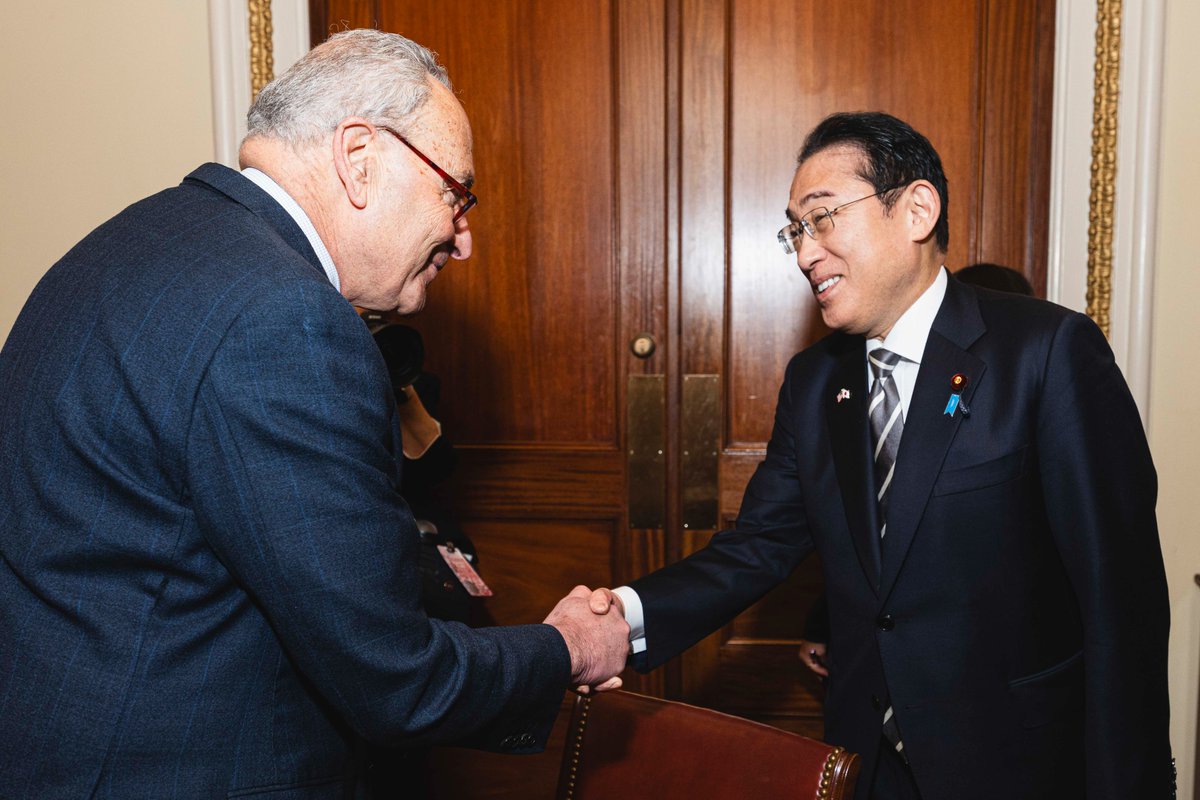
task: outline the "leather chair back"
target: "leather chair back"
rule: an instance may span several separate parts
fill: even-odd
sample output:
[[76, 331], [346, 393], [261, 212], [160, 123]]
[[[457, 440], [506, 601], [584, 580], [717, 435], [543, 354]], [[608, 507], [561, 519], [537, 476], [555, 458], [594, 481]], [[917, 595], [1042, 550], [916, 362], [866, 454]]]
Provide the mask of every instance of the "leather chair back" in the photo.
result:
[[757, 800], [838, 800], [851, 797], [860, 759], [841, 748], [755, 722], [710, 710], [622, 691], [577, 698], [570, 724], [557, 795], [560, 800], [625, 800], [679, 798], [718, 800], [753, 797]]

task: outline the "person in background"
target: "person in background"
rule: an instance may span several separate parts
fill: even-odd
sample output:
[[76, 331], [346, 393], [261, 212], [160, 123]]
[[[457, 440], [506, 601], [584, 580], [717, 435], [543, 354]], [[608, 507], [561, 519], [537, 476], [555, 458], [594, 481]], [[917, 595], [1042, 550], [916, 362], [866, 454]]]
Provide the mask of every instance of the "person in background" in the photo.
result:
[[591, 601], [596, 614], [626, 616], [637, 669], [655, 668], [720, 627], [776, 586], [813, 550], [820, 554], [831, 624], [825, 714], [826, 740], [863, 756], [855, 798], [949, 800], [1170, 798], [1174, 776], [1168, 737], [1167, 648], [1170, 609], [1155, 514], [1156, 476], [1138, 412], [1102, 331], [1086, 316], [1034, 298], [979, 289], [951, 278], [946, 268], [948, 184], [936, 149], [908, 124], [883, 112], [832, 114], [809, 133], [800, 152], [779, 241], [805, 276], [831, 334], [792, 358], [784, 376], [766, 457], [747, 485], [737, 524], [688, 557], [614, 591], [596, 590]]
[[474, 204], [471, 130], [444, 70], [428, 50], [401, 36], [360, 29], [335, 35], [262, 90], [250, 111], [239, 172], [212, 163], [199, 167], [179, 185], [134, 204], [87, 236], [44, 275], [25, 305], [0, 355], [0, 796], [11, 798], [325, 798], [366, 796], [368, 746], [453, 742], [508, 752], [533, 752], [543, 747], [568, 686], [612, 688], [628, 652], [628, 627], [619, 617], [590, 614], [587, 587], [577, 587], [539, 624], [477, 630], [429, 618], [421, 609], [417, 529], [398, 488], [402, 447], [387, 369], [355, 307], [408, 314], [419, 310], [438, 271], [472, 253], [468, 213]]
[[1034, 296], [1034, 290], [1028, 279], [1019, 271], [1009, 267], [987, 262], [980, 262], [963, 268], [952, 274], [959, 281], [984, 288], [1027, 296]]
[[422, 545], [419, 551], [419, 569], [422, 585], [422, 601], [427, 615], [438, 619], [465, 622], [474, 626], [485, 624], [481, 601], [454, 572], [437, 548], [443, 546], [458, 550], [474, 571], [479, 569], [477, 551], [469, 537], [464, 533], [443, 497], [439, 497], [439, 487], [449, 479], [457, 463], [457, 454], [436, 416], [441, 393], [441, 383], [437, 376], [424, 370], [425, 351], [423, 338], [417, 329], [387, 315], [364, 311], [360, 314], [367, 323], [384, 359], [395, 398], [403, 445], [403, 465], [400, 491], [415, 518]]
[[[827, 647], [829, 640], [829, 616], [826, 596], [822, 590], [805, 620], [799, 653], [800, 660], [809, 669], [823, 679], [829, 677], [826, 663]], [[962, 268], [951, 275], [959, 281], [980, 287], [1028, 296], [1034, 296], [1033, 287], [1023, 274], [1012, 268], [987, 262], [981, 262]]]

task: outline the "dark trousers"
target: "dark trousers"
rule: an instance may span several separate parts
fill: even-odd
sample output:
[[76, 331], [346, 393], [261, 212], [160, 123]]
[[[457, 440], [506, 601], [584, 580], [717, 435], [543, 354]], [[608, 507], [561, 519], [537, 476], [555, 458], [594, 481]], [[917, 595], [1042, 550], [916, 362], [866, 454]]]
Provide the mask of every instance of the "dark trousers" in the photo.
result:
[[908, 766], [896, 752], [892, 744], [881, 737], [876, 768], [871, 782], [870, 800], [920, 800], [921, 796]]

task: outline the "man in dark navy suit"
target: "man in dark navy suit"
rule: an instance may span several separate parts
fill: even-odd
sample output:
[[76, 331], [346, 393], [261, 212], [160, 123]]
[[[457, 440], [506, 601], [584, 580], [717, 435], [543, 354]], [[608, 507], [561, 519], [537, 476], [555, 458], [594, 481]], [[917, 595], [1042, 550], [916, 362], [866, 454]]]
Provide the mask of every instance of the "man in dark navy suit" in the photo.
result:
[[427, 285], [450, 260], [471, 253], [472, 151], [469, 124], [433, 54], [401, 36], [354, 30], [332, 38], [263, 90], [251, 111], [240, 173], [214, 164], [202, 166], [175, 187], [133, 205], [89, 235], [50, 270], [34, 290], [0, 354], [0, 796], [7, 798], [322, 798], [363, 796], [366, 744], [399, 745], [451, 741], [516, 753], [541, 749], [568, 685], [613, 687], [628, 650], [628, 628], [620, 618], [591, 615], [585, 587], [577, 587], [542, 624], [479, 630], [428, 619], [419, 605], [418, 533], [398, 489], [401, 447], [387, 368], [354, 306], [411, 313], [424, 304]]
[[815, 548], [822, 559], [831, 623], [826, 710], [826, 738], [864, 756], [856, 797], [949, 800], [1171, 797], [1172, 787], [1166, 672], [1169, 603], [1155, 517], [1156, 479], [1140, 418], [1103, 335], [1087, 317], [1036, 299], [971, 287], [949, 278], [943, 262], [948, 242], [947, 185], [939, 157], [925, 137], [886, 113], [837, 114], [817, 125], [802, 147], [779, 240], [807, 278], [831, 335], [798, 354], [786, 369], [766, 458], [748, 484], [737, 524], [694, 555], [624, 587], [592, 597], [598, 614], [616, 604], [631, 623], [636, 666], [645, 669], [659, 665], [725, 623], [784, 579]]

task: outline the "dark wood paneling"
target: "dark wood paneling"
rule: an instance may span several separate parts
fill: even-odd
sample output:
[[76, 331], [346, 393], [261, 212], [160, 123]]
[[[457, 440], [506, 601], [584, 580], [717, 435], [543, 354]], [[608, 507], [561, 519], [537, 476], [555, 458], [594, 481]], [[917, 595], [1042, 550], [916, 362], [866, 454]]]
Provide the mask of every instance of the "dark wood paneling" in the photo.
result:
[[988, 0], [981, 42], [982, 69], [979, 74], [980, 162], [979, 197], [975, 207], [975, 237], [969, 261], [988, 261], [1010, 266], [1025, 273], [1039, 296], [1045, 296], [1048, 243], [1049, 165], [1051, 154], [1052, 84], [1055, 26], [1054, 4], [1029, 0]]
[[430, 288], [428, 308], [414, 321], [426, 339], [429, 369], [440, 376], [446, 389], [441, 408], [460, 442], [471, 444], [529, 443], [620, 447], [616, 344], [619, 329], [618, 256], [616, 248], [618, 164], [611, 143], [616, 135], [613, 11], [605, 1], [580, 4], [468, 2], [439, 4], [383, 2], [380, 26], [406, 35], [437, 51], [472, 122], [478, 207], [469, 214], [475, 253], [467, 263], [451, 262]]
[[578, 584], [596, 586], [612, 584], [616, 520], [560, 520], [540, 518], [524, 520], [468, 520], [463, 524], [480, 554], [480, 571], [495, 595], [485, 601], [487, 621], [492, 624], [524, 624], [541, 622], [556, 602]]
[[[663, 3], [627, 1], [614, 4], [617, 67], [617, 91], [613, 101], [617, 110], [616, 127], [611, 140], [591, 142], [591, 149], [614, 148], [619, 164], [616, 187], [620, 286], [619, 291], [622, 334], [614, 345], [627, 372], [664, 374], [677, 347], [668, 324], [669, 245], [667, 227], [669, 210], [675, 206], [669, 196], [667, 142], [664, 134], [669, 122], [666, 52], [664, 48], [667, 21]], [[644, 360], [633, 357], [627, 345], [641, 332], [651, 333], [659, 345], [654, 355]]]
[[737, 698], [737, 714], [816, 738], [823, 735], [823, 707], [824, 689], [817, 677], [802, 666], [798, 657], [798, 649], [794, 641], [786, 640], [776, 642], [756, 637], [752, 639], [731, 638], [721, 647], [718, 695], [723, 698]]
[[331, 34], [343, 30], [361, 28], [374, 28], [379, 27], [381, 0], [339, 0], [335, 2], [320, 2], [313, 0], [309, 5], [310, 38], [313, 44], [323, 41]]
[[459, 463], [444, 496], [462, 515], [475, 518], [525, 518], [531, 515], [578, 518], [621, 515], [624, 511], [624, 455], [615, 451], [514, 448], [467, 448], [459, 448]]
[[680, 291], [680, 327], [687, 334], [681, 341], [681, 371], [685, 374], [724, 374], [725, 306], [727, 252], [726, 241], [728, 176], [727, 149], [728, 8], [724, 0], [683, 0], [681, 19], [686, 35], [681, 35], [680, 103], [683, 126], [681, 133], [679, 187], [681, 272]]

